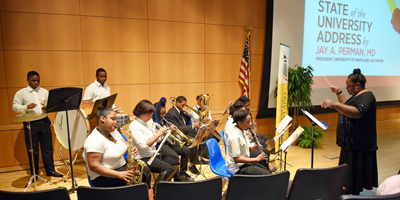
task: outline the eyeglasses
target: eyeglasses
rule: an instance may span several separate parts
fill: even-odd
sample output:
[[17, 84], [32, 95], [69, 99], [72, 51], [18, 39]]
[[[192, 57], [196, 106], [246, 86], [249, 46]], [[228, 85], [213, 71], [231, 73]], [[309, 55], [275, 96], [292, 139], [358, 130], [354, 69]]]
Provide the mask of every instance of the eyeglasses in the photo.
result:
[[354, 86], [354, 84], [352, 85], [346, 85], [346, 89], [350, 88], [350, 87]]
[[150, 117], [152, 117], [154, 113], [148, 113], [146, 114]]

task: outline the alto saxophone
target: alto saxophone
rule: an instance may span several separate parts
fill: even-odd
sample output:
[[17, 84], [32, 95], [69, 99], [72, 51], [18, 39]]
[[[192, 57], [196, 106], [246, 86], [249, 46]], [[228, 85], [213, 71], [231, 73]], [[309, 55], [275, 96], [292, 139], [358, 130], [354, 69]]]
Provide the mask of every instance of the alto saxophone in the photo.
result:
[[129, 130], [128, 133], [128, 149], [127, 147], [128, 158], [126, 168], [127, 171], [132, 171], [134, 176], [131, 180], [127, 182], [127, 185], [131, 185], [135, 184], [140, 183], [142, 182], [142, 178], [143, 170], [146, 165], [147, 164], [143, 161], [138, 159], [135, 159], [135, 155], [133, 153], [133, 146], [132, 144], [133, 140], [132, 135]]

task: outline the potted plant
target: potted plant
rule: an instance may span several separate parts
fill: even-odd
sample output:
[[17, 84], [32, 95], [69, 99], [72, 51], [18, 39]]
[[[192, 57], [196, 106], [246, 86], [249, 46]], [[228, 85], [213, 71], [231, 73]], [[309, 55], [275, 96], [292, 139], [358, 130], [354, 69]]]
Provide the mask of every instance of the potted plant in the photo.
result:
[[[290, 66], [288, 73], [288, 107], [293, 108], [294, 112], [293, 121], [294, 119], [293, 125], [294, 123], [293, 129], [297, 128], [298, 124], [298, 119], [299, 113], [301, 108], [305, 110], [309, 110], [313, 105], [311, 99], [313, 79], [313, 75], [312, 73], [313, 69], [311, 66], [303, 67], [296, 64], [292, 69]], [[303, 148], [311, 147], [312, 135], [312, 126], [304, 126], [304, 132], [299, 137], [296, 142], [297, 145]], [[321, 144], [323, 135], [323, 130], [316, 128], [314, 130], [314, 143], [316, 148], [322, 148]], [[276, 99], [277, 93], [277, 87], [274, 92]]]
[[[304, 127], [303, 125], [304, 130], [303, 132], [298, 138], [295, 143], [298, 146], [302, 148], [311, 148], [312, 144], [312, 126], [310, 125], [305, 125]], [[322, 139], [324, 135], [324, 134], [323, 130], [316, 126], [314, 129], [314, 147], [317, 148], [322, 148]]]
[[[294, 127], [298, 127], [298, 117], [300, 109], [301, 108], [305, 110], [309, 110], [313, 105], [311, 99], [312, 88], [311, 87], [313, 83], [313, 75], [312, 73], [313, 69], [310, 65], [304, 68], [296, 64], [293, 68], [289, 67], [288, 78], [288, 107], [294, 108]], [[277, 91], [278, 87], [277, 86], [274, 92], [276, 99], [277, 95]]]

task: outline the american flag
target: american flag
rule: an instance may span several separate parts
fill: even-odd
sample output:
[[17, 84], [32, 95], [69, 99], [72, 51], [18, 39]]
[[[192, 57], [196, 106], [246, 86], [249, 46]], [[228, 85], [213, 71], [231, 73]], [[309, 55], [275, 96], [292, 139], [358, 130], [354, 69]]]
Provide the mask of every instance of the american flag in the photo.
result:
[[246, 40], [246, 42], [241, 63], [239, 78], [239, 80], [243, 86], [243, 95], [249, 98], [250, 94], [250, 88], [249, 84], [250, 80], [250, 72], [249, 53], [249, 40], [250, 36], [248, 36]]

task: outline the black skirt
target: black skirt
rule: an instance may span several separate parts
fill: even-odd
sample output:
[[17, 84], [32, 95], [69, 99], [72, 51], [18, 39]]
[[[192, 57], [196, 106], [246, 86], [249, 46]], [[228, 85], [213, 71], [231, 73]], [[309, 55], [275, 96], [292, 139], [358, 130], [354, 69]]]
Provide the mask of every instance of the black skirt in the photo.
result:
[[378, 187], [378, 177], [377, 162], [376, 151], [362, 151], [352, 150], [345, 148], [341, 148], [340, 158], [339, 161], [339, 165], [345, 163], [349, 165], [348, 178], [345, 185], [346, 189], [346, 194], [359, 194], [364, 188], [370, 190], [374, 187]]

